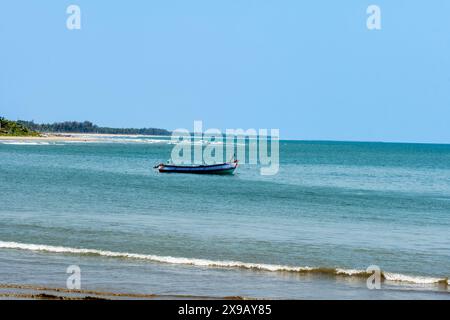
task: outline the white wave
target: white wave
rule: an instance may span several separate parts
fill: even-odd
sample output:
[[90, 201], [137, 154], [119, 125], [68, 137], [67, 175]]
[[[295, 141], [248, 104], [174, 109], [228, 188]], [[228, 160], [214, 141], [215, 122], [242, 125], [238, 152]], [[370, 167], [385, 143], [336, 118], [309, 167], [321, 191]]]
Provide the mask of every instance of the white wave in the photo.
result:
[[88, 254], [120, 258], [129, 258], [173, 264], [178, 264], [211, 267], [237, 268], [256, 269], [271, 271], [288, 271], [295, 272], [308, 271], [314, 269], [309, 267], [294, 267], [279, 265], [262, 264], [252, 263], [247, 263], [236, 261], [217, 261], [202, 259], [189, 258], [165, 256], [151, 255], [131, 253], [107, 251], [94, 249], [83, 249], [67, 247], [32, 244], [28, 244], [13, 242], [8, 242], [0, 241], [0, 248], [9, 249], [16, 249], [36, 251], [40, 251], [58, 253], [83, 254]]
[[100, 141], [91, 140], [93, 141], [86, 140], [84, 141], [79, 140], [81, 141], [76, 141], [64, 140], [66, 141], [61, 141], [61, 143], [65, 145], [70, 144], [94, 144], [103, 143]]
[[104, 139], [100, 140], [100, 139], [96, 142], [103, 143], [112, 143], [127, 144], [131, 143], [132, 144], [149, 144], [162, 143], [166, 143], [166, 141], [165, 140], [149, 139]]
[[167, 140], [155, 139], [139, 139], [139, 141], [137, 142], [148, 143], [152, 144], [155, 143], [167, 143]]
[[[336, 268], [338, 269], [315, 268], [307, 266], [292, 266], [257, 263], [249, 263], [237, 261], [218, 261], [202, 259], [153, 255], [111, 251], [94, 249], [85, 249], [57, 246], [8, 242], [0, 241], [0, 248], [7, 249], [15, 249], [56, 253], [76, 254], [87, 255], [96, 255], [115, 258], [129, 258], [164, 263], [182, 265], [189, 265], [203, 267], [228, 268], [234, 268], [251, 269], [263, 271], [278, 272], [316, 273], [321, 274], [353, 276], [363, 275], [367, 272], [363, 270]], [[384, 280], [395, 282], [404, 282], [418, 284], [435, 284], [445, 282], [449, 283], [447, 279], [439, 278], [416, 276], [411, 276], [400, 274], [383, 272]]]
[[449, 283], [448, 279], [436, 278], [432, 277], [412, 276], [401, 274], [384, 272], [383, 275], [385, 279], [385, 280], [395, 282], [405, 282], [417, 284], [433, 284], [445, 282]]
[[9, 141], [7, 142], [1, 142], [2, 144], [13, 145], [50, 145], [50, 143], [48, 142], [35, 142], [17, 141]]
[[366, 274], [366, 271], [362, 270], [352, 269], [345, 269], [337, 268], [336, 270], [336, 274], [341, 275], [347, 275], [351, 276], [356, 275]]

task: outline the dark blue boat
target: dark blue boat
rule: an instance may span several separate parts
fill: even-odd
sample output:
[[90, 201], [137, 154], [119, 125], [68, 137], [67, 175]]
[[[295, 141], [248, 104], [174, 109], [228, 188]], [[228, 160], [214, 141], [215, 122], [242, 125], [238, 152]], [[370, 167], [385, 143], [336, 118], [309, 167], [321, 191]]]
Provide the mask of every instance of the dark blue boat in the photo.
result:
[[228, 162], [219, 164], [209, 165], [198, 165], [186, 166], [182, 165], [162, 164], [162, 163], [154, 167], [160, 171], [158, 172], [165, 173], [180, 173], [203, 174], [233, 174], [238, 165], [238, 160], [234, 160], [233, 162]]

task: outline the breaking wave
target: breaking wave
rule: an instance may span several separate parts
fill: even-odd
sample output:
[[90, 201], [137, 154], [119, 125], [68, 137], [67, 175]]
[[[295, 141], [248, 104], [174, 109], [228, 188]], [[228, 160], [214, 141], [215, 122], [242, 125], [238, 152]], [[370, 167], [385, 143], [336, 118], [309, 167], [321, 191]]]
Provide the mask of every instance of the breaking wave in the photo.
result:
[[[333, 276], [341, 276], [366, 278], [373, 274], [363, 270], [333, 268], [329, 268], [302, 266], [293, 266], [257, 263], [251, 263], [236, 261], [217, 261], [205, 259], [201, 259], [177, 257], [121, 252], [117, 252], [93, 249], [85, 249], [57, 246], [8, 242], [0, 241], [0, 248], [5, 249], [14, 249], [55, 253], [86, 255], [95, 255], [116, 258], [128, 258], [162, 263], [182, 265], [189, 265], [202, 267], [223, 268], [235, 268], [262, 271], [277, 272], [288, 272], [306, 274], [319, 274]], [[417, 284], [440, 284], [449, 285], [449, 278], [441, 278], [418, 276], [413, 276], [395, 273], [383, 272], [381, 274], [383, 281]]]
[[17, 141], [2, 141], [1, 144], [12, 145], [40, 145], [38, 146], [45, 145], [50, 145], [50, 143], [48, 142], [35, 142]]

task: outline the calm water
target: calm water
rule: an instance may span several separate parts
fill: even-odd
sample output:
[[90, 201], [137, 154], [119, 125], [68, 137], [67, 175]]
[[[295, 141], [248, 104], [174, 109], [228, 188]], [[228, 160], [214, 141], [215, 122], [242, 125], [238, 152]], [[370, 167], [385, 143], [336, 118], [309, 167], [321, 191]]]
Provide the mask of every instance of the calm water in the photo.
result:
[[[280, 142], [280, 173], [274, 176], [261, 176], [257, 166], [242, 165], [234, 176], [211, 176], [156, 173], [152, 168], [154, 164], [168, 159], [173, 146], [156, 138], [136, 139], [99, 143], [60, 143], [40, 144], [0, 143], [0, 283], [29, 284], [65, 287], [67, 266], [77, 264], [82, 269], [82, 289], [165, 294], [186, 294], [218, 297], [232, 295], [268, 298], [413, 298], [450, 299], [447, 279], [450, 275], [450, 145], [317, 142]], [[380, 290], [367, 290], [365, 276], [357, 275], [371, 265], [378, 265], [385, 275]]]

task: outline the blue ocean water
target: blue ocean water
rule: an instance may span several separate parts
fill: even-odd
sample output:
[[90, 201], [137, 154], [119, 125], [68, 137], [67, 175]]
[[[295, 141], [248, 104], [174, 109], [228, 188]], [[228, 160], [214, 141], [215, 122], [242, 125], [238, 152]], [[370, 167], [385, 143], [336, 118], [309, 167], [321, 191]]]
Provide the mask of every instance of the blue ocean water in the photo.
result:
[[[257, 165], [241, 165], [234, 176], [160, 174], [152, 169], [153, 165], [169, 158], [173, 145], [159, 137], [139, 137], [92, 143], [0, 142], [0, 284], [28, 284], [65, 287], [67, 265], [78, 264], [82, 271], [82, 285], [85, 289], [163, 294], [183, 294], [218, 297], [237, 295], [262, 298], [417, 298], [450, 299], [447, 277], [450, 273], [450, 145], [337, 142], [280, 141], [280, 172], [273, 176], [262, 176]], [[384, 274], [380, 290], [368, 290], [364, 271], [371, 265], [379, 266]]]

